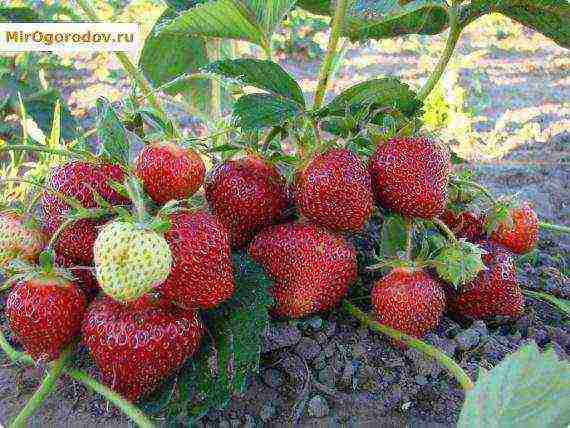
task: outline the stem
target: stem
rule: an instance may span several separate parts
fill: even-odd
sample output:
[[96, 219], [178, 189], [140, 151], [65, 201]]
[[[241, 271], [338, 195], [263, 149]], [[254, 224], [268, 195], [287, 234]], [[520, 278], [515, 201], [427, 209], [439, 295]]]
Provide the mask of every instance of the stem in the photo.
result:
[[458, 241], [454, 233], [441, 219], [437, 218], [433, 218], [432, 220], [453, 243], [457, 245]]
[[76, 369], [68, 369], [67, 372], [71, 377], [77, 381], [82, 383], [89, 388], [103, 396], [107, 400], [116, 406], [135, 423], [142, 428], [154, 428], [155, 426], [151, 420], [138, 408], [124, 399], [118, 394], [81, 371]]
[[7, 355], [10, 360], [14, 363], [22, 363], [30, 365], [33, 365], [34, 363], [33, 359], [28, 355], [24, 353], [18, 351], [13, 348], [8, 342], [1, 328], [0, 330], [0, 347]]
[[439, 81], [443, 74], [452, 56], [462, 31], [458, 17], [458, 6], [457, 1], [454, 1], [449, 11], [450, 33], [443, 53], [437, 65], [426, 83], [421, 89], [418, 94], [418, 99], [422, 101], [426, 99]]
[[563, 233], [570, 233], [570, 227], [566, 226], [558, 225], [551, 224], [546, 222], [540, 222], [539, 225], [540, 228], [546, 230], [554, 232]]
[[495, 198], [493, 196], [487, 188], [480, 184], [476, 182], [469, 180], [457, 180], [458, 183], [466, 184], [471, 187], [478, 190], [494, 205], [496, 202]]
[[405, 218], [406, 224], [407, 239], [406, 242], [406, 261], [410, 261], [412, 257], [412, 246], [413, 248], [412, 236], [414, 227], [414, 223], [412, 218]]
[[352, 0], [338, 0], [332, 22], [331, 33], [324, 61], [320, 71], [319, 79], [315, 95], [314, 108], [317, 109], [321, 106], [325, 96], [328, 87], [330, 75], [332, 70], [336, 53], [338, 43], [340, 38], [343, 22], [351, 1]]
[[41, 385], [18, 415], [10, 425], [9, 428], [23, 428], [27, 427], [27, 421], [39, 408], [55, 387], [58, 379], [63, 372], [64, 368], [72, 354], [73, 345], [70, 345], [62, 352], [60, 356], [51, 366]]
[[[214, 119], [217, 123], [222, 116], [222, 105], [221, 107], [222, 97], [221, 82], [217, 79], [211, 79], [212, 90], [210, 104], [211, 113]], [[208, 41], [208, 61], [213, 62], [218, 61], [221, 57], [221, 40], [216, 38], [215, 38]]]
[[434, 359], [451, 373], [457, 380], [465, 392], [467, 392], [474, 388], [474, 384], [466, 372], [451, 358], [437, 348], [422, 341], [414, 338], [406, 334], [379, 323], [373, 320], [365, 313], [345, 299], [342, 304], [345, 311], [357, 319], [373, 331], [386, 335], [394, 339], [402, 342], [424, 354]]
[[[129, 58], [124, 52], [114, 52], [117, 58], [125, 70], [138, 85], [145, 96], [152, 106], [165, 117], [167, 116], [151, 89], [150, 85], [140, 71], [135, 66]], [[89, 19], [98, 22], [102, 20], [98, 17], [97, 13], [88, 0], [77, 0], [77, 2]]]

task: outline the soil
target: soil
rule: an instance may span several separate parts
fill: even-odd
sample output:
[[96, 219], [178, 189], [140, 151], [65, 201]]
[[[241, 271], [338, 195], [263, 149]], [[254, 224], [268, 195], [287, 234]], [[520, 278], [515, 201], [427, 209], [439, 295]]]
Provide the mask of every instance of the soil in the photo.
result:
[[[332, 313], [299, 321], [272, 322], [266, 335], [262, 367], [242, 396], [234, 398], [226, 410], [209, 412], [197, 425], [217, 427], [358, 425], [383, 426], [455, 426], [464, 396], [456, 382], [441, 367], [414, 351], [396, 349], [383, 337], [372, 333], [341, 313]], [[491, 128], [510, 110], [519, 112], [534, 108], [549, 111], [538, 119], [543, 127], [556, 127], [549, 138], [511, 147], [509, 153], [499, 161], [479, 161], [472, 164], [478, 179], [499, 194], [519, 193], [523, 198], [533, 201], [542, 220], [570, 226], [570, 209], [568, 205], [570, 170], [568, 148], [570, 144], [568, 100], [570, 96], [567, 73], [566, 51], [544, 40], [545, 48], [532, 52], [515, 52], [508, 55], [488, 56], [471, 68], [461, 72], [461, 82], [469, 81], [476, 67], [483, 76], [481, 90], [489, 94], [493, 108], [487, 112]], [[553, 307], [527, 297], [525, 314], [516, 322], [458, 320], [446, 316], [437, 330], [424, 339], [448, 353], [475, 379], [480, 367], [490, 368], [524, 344], [534, 340], [542, 349], [553, 348], [561, 359], [567, 359], [570, 352], [570, 326]], [[131, 426], [130, 422], [105, 401], [69, 379], [62, 378], [56, 391], [31, 421], [32, 426], [114, 427]], [[545, 291], [566, 299], [570, 298], [569, 264], [570, 238], [542, 231], [537, 254], [518, 261], [519, 279], [523, 287]], [[8, 423], [31, 396], [41, 376], [41, 370], [15, 367], [0, 353], [0, 422]], [[354, 64], [343, 70], [340, 76], [345, 85], [354, 75], [404, 74], [415, 67], [418, 58], [412, 53], [386, 54], [372, 46], [363, 51], [373, 59], [373, 65], [356, 70]], [[379, 233], [379, 222], [372, 221], [367, 227], [365, 237], [355, 238], [361, 251], [369, 256]], [[301, 65], [287, 64], [299, 77], [314, 81], [315, 64]], [[514, 83], [499, 85], [494, 80], [497, 75], [510, 75]], [[462, 54], [469, 54], [481, 46], [462, 45]], [[364, 276], [361, 287], [370, 287], [375, 276]], [[534, 72], [519, 68], [517, 64], [531, 65]], [[126, 85], [117, 85], [114, 90], [126, 90]], [[186, 426], [188, 421], [180, 420], [178, 426]], [[417, 83], [422, 74], [411, 78]], [[507, 127], [507, 136], [515, 133]], [[96, 376], [92, 366], [87, 368]]]

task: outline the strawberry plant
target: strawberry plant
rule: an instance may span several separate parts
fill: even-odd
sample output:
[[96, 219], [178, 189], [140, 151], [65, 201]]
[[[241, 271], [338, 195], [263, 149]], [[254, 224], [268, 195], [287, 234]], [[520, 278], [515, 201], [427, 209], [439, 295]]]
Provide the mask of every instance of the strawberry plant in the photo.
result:
[[[540, 228], [567, 234], [570, 228], [540, 221], [529, 202], [497, 197], [453, 165], [463, 162], [422, 126], [423, 107], [445, 71], [464, 29], [486, 13], [500, 13], [538, 31], [564, 47], [570, 48], [570, 5], [564, 0], [429, 1], [293, 0], [171, 0], [145, 43], [138, 68], [124, 52], [116, 55], [136, 87], [119, 107], [102, 98], [97, 101], [97, 154], [81, 148], [81, 140], [63, 134], [59, 102], [52, 111], [51, 137], [29, 142], [25, 125], [22, 144], [0, 146], [11, 155], [4, 182], [28, 186], [22, 192], [5, 192], [6, 208], [0, 215], [2, 266], [10, 295], [5, 309], [14, 341], [24, 348], [20, 351], [1, 333], [0, 346], [14, 363], [29, 365], [46, 362], [47, 374], [35, 394], [10, 424], [24, 427], [64, 374], [104, 396], [141, 427], [153, 427], [152, 408], [173, 423], [185, 417], [191, 424], [212, 409], [222, 409], [247, 389], [248, 378], [260, 370], [263, 336], [273, 318], [295, 319], [340, 310], [375, 332], [388, 336], [392, 345], [421, 352], [448, 370], [464, 391], [466, 399], [459, 423], [464, 427], [483, 424], [539, 426], [541, 419], [568, 424], [568, 364], [528, 344], [475, 382], [453, 358], [421, 338], [438, 327], [444, 314], [481, 319], [497, 316], [515, 320], [525, 311], [525, 295], [544, 299], [567, 312], [567, 302], [552, 295], [529, 294], [520, 285], [512, 257], [535, 249]], [[442, 57], [423, 87], [417, 91], [396, 77], [383, 76], [360, 82], [333, 97], [327, 95], [336, 70], [342, 65], [341, 39], [360, 42], [409, 34], [435, 35], [450, 30]], [[312, 101], [292, 75], [273, 60], [272, 38], [286, 15], [297, 7], [330, 18], [329, 40]], [[165, 110], [160, 93], [175, 97], [209, 129], [206, 138], [186, 133]], [[381, 223], [375, 264], [365, 267], [353, 235], [366, 234], [371, 220]], [[237, 57], [235, 39], [257, 46], [257, 57]], [[90, 358], [98, 368], [101, 383], [78, 368], [81, 358]], [[20, 156], [39, 157], [33, 167], [43, 171], [35, 181], [26, 177], [29, 167]], [[97, 12], [86, 0], [77, 1], [86, 19], [99, 20]], [[363, 276], [380, 269], [371, 291], [361, 286]], [[22, 9], [1, 9], [0, 16], [15, 22]], [[89, 357], [76, 352], [80, 341], [88, 348]], [[151, 393], [167, 398], [153, 407]], [[22, 124], [27, 123], [25, 106], [20, 102]], [[28, 220], [39, 216], [41, 231]], [[533, 388], [522, 380], [531, 374]]]

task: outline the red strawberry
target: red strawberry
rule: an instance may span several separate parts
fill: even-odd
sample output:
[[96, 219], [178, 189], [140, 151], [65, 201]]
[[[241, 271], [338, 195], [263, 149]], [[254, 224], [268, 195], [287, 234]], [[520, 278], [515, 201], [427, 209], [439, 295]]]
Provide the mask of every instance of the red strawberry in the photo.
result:
[[330, 309], [344, 297], [357, 278], [357, 263], [355, 250], [344, 238], [312, 224], [303, 224], [289, 223], [268, 228], [261, 232], [251, 244], [249, 251], [253, 259], [262, 265], [275, 282], [272, 292], [276, 300], [275, 315], [295, 318]]
[[191, 149], [184, 149], [172, 143], [155, 143], [144, 147], [135, 162], [136, 173], [143, 183], [148, 194], [157, 204], [161, 205], [171, 200], [187, 199], [197, 191], [203, 183], [205, 172], [205, 165], [198, 153]]
[[462, 287], [458, 293], [448, 289], [449, 306], [452, 312], [465, 316], [481, 319], [500, 315], [515, 318], [519, 317], [524, 312], [524, 299], [522, 291], [518, 283], [515, 267], [511, 258], [503, 248], [493, 243], [487, 244], [483, 242], [482, 247], [488, 251], [485, 260], [488, 268], [480, 272], [476, 279]]
[[87, 266], [82, 266], [78, 264], [73, 260], [66, 257], [60, 254], [56, 258], [56, 264], [67, 269], [76, 278], [76, 283], [88, 297], [93, 297], [97, 295], [101, 289], [94, 274], [93, 269]]
[[[124, 174], [120, 167], [108, 164], [97, 164], [77, 161], [57, 166], [51, 173], [46, 184], [52, 189], [68, 197], [76, 199], [86, 208], [97, 208], [98, 204], [94, 195], [94, 191], [112, 205], [127, 204], [129, 201], [118, 193], [109, 185], [109, 181], [123, 182]], [[103, 223], [90, 220], [81, 220], [66, 228], [62, 233], [55, 248], [57, 254], [73, 259], [75, 263], [89, 265], [93, 263], [93, 247], [97, 232], [96, 227]], [[52, 236], [65, 221], [65, 217], [70, 208], [66, 202], [51, 191], [46, 190], [42, 196], [41, 203], [43, 212], [42, 229], [48, 236]]]
[[500, 255], [509, 256], [509, 258], [512, 254], [507, 248], [496, 242], [488, 239], [481, 239], [474, 242], [477, 245], [483, 249], [487, 253], [482, 255], [482, 259], [485, 265], [488, 265], [497, 261], [497, 259]]
[[499, 223], [497, 228], [492, 233], [491, 238], [509, 249], [513, 252], [519, 254], [523, 254], [531, 251], [536, 246], [538, 239], [539, 221], [536, 213], [528, 203], [522, 203], [520, 206], [511, 208], [509, 211], [510, 220], [504, 221]]
[[87, 305], [85, 295], [75, 283], [61, 277], [53, 276], [45, 276], [22, 281], [16, 285], [9, 295], [6, 306], [6, 314], [9, 321], [10, 327], [29, 355], [36, 360], [45, 360], [50, 361], [56, 359], [65, 346], [71, 343], [80, 331], [82, 321]]
[[376, 283], [372, 292], [372, 300], [377, 318], [380, 323], [401, 331], [415, 337], [420, 338], [426, 333], [435, 329], [440, 322], [445, 306], [445, 294], [441, 285], [422, 270], [414, 270], [403, 268], [396, 268]]
[[309, 219], [323, 226], [335, 231], [359, 231], [370, 217], [373, 209], [373, 198], [370, 177], [366, 168], [357, 155], [346, 149], [334, 149], [322, 154], [317, 155], [297, 177], [296, 200], [300, 213]]
[[172, 251], [173, 261], [170, 277], [157, 289], [167, 297], [183, 307], [190, 308], [212, 308], [231, 297], [235, 289], [229, 235], [214, 216], [203, 212], [181, 212], [170, 216], [171, 229], [164, 235]]
[[457, 213], [447, 208], [441, 216], [442, 221], [452, 230], [457, 238], [464, 238], [472, 242], [484, 236], [484, 221], [482, 217], [472, 212], [465, 211]]
[[203, 334], [203, 325], [196, 311], [172, 307], [167, 309], [153, 304], [151, 300], [147, 300], [147, 304], [139, 304], [132, 306], [127, 306], [106, 297], [93, 303], [85, 317], [83, 324], [83, 340], [100, 371], [106, 384], [129, 400], [134, 401], [155, 389], [162, 380], [178, 368], [192, 355], [197, 351]]
[[419, 138], [404, 138], [394, 139], [384, 144], [379, 144], [375, 153], [371, 159], [369, 166], [373, 189], [376, 199], [383, 207], [409, 217], [431, 218], [442, 214], [447, 202], [447, 188], [452, 168], [449, 151], [440, 144], [425, 137]]
[[249, 156], [238, 160], [228, 161], [215, 167], [206, 180], [205, 191], [207, 200], [212, 211], [230, 233], [232, 245], [238, 247], [242, 247], [248, 243], [258, 231], [283, 219], [285, 210], [289, 204], [289, 200], [285, 183], [282, 177], [275, 168], [262, 160], [253, 156]]

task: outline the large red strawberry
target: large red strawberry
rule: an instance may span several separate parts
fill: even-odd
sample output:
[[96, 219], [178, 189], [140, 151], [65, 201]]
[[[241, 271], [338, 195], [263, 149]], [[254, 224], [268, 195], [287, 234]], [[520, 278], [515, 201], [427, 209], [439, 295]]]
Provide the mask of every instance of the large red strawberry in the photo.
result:
[[[42, 229], [48, 236], [52, 236], [64, 223], [70, 208], [66, 201], [53, 192], [54, 190], [67, 197], [75, 199], [85, 208], [98, 208], [98, 204], [94, 192], [112, 205], [127, 204], [129, 200], [122, 196], [109, 185], [110, 181], [123, 182], [124, 174], [121, 168], [115, 165], [75, 161], [58, 166], [51, 172], [46, 184], [50, 188], [43, 193], [41, 200], [43, 214], [42, 223]], [[81, 220], [65, 228], [61, 234], [55, 247], [56, 253], [72, 259], [79, 264], [90, 265], [93, 261], [93, 247], [97, 234], [97, 227], [102, 223], [91, 220]]]
[[167, 309], [160, 305], [154, 305], [151, 299], [144, 304], [137, 303], [131, 306], [127, 306], [106, 297], [93, 303], [86, 314], [83, 324], [83, 340], [102, 375], [104, 382], [127, 399], [134, 401], [155, 389], [162, 380], [182, 365], [198, 349], [204, 330], [203, 325], [196, 311], [172, 307]]
[[135, 162], [136, 173], [143, 183], [148, 194], [157, 204], [161, 205], [171, 200], [187, 199], [197, 191], [203, 183], [205, 172], [205, 165], [199, 154], [191, 149], [184, 149], [173, 143], [155, 143], [144, 147]]
[[441, 215], [447, 203], [447, 189], [452, 169], [449, 151], [440, 144], [426, 137], [417, 138], [398, 138], [379, 144], [375, 153], [370, 161], [369, 167], [372, 183], [372, 187], [377, 201], [385, 208], [409, 217], [431, 218]]
[[309, 219], [323, 226], [335, 231], [359, 231], [370, 217], [373, 209], [373, 196], [371, 186], [370, 177], [366, 168], [356, 154], [346, 149], [334, 149], [318, 155], [300, 172], [297, 178], [296, 200], [300, 213]]
[[452, 230], [457, 238], [464, 238], [472, 242], [483, 237], [484, 233], [484, 219], [479, 215], [475, 213], [467, 211], [458, 212], [458, 213], [450, 209], [446, 209], [441, 217], [442, 221]]
[[[500, 208], [498, 217], [494, 213], [489, 216], [487, 220], [487, 225], [492, 232], [491, 238], [509, 249], [513, 252], [519, 254], [523, 254], [529, 252], [536, 246], [538, 239], [539, 223], [538, 216], [529, 203], [525, 202], [519, 205], [509, 208], [505, 219], [501, 219]], [[490, 224], [491, 217], [495, 220], [496, 224]]]
[[344, 297], [357, 277], [356, 250], [342, 237], [312, 224], [289, 223], [268, 228], [261, 232], [251, 244], [249, 251], [253, 259], [262, 265], [268, 274], [275, 282], [272, 292], [276, 300], [275, 315], [295, 318], [330, 309]]
[[87, 305], [86, 297], [79, 287], [73, 282], [55, 275], [44, 275], [24, 280], [15, 286], [7, 299], [6, 312], [10, 327], [25, 350], [33, 359], [50, 361], [57, 358], [64, 347], [71, 343], [80, 331], [82, 321]]
[[190, 308], [212, 308], [231, 297], [235, 289], [229, 235], [216, 218], [210, 214], [203, 212], [180, 212], [172, 215], [170, 219], [171, 227], [165, 236], [172, 253], [173, 261], [170, 275], [166, 281], [158, 288], [165, 296], [183, 307]]
[[241, 159], [228, 161], [215, 167], [206, 179], [205, 190], [207, 200], [212, 211], [230, 233], [232, 245], [238, 247], [242, 247], [248, 243], [258, 231], [283, 219], [285, 210], [289, 205], [289, 198], [284, 180], [275, 168], [262, 160], [253, 156], [248, 156]]
[[395, 268], [375, 284], [372, 293], [372, 300], [377, 318], [380, 323], [401, 331], [415, 337], [421, 337], [426, 333], [435, 329], [440, 322], [445, 306], [445, 294], [441, 285], [422, 270], [403, 268]]
[[516, 270], [512, 260], [504, 248], [492, 243], [487, 245], [483, 242], [481, 246], [489, 252], [485, 258], [487, 269], [480, 272], [474, 280], [463, 286], [459, 292], [448, 289], [448, 295], [449, 305], [452, 312], [465, 316], [480, 319], [497, 316], [505, 316], [515, 318], [519, 317], [524, 311], [524, 299], [522, 291], [518, 283]]

